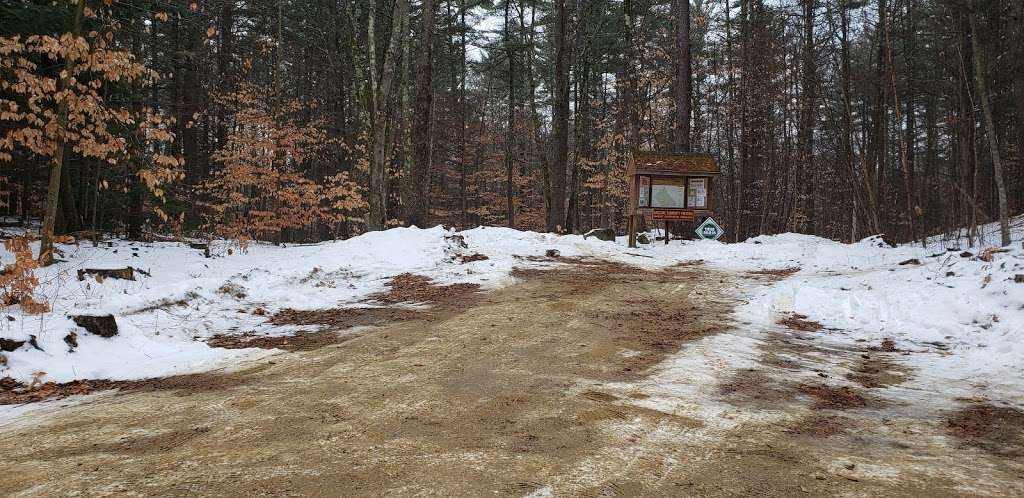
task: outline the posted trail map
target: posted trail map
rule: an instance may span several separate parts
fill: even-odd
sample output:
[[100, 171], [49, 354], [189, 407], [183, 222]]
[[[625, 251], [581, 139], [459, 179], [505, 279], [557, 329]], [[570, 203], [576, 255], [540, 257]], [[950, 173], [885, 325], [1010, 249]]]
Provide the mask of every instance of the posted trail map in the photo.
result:
[[652, 206], [666, 208], [685, 208], [685, 182], [681, 179], [661, 179], [655, 178], [652, 187]]

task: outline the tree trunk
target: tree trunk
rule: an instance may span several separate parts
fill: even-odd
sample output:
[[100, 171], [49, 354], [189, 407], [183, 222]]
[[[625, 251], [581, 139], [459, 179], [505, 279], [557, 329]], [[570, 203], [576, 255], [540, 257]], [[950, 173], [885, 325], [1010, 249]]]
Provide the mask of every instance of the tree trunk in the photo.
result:
[[[919, 233], [922, 246], [926, 245], [926, 231], [920, 197], [920, 190], [917, 169], [917, 120], [916, 111], [917, 107], [916, 86], [917, 62], [917, 46], [916, 42], [917, 32], [917, 11], [916, 0], [907, 0], [907, 31], [906, 64], [907, 68], [906, 97], [906, 129], [905, 136], [906, 158], [909, 186], [908, 200], [912, 205], [911, 214], [914, 218], [916, 227]], [[917, 238], [912, 234], [911, 238]]]
[[635, 61], [636, 57], [634, 47], [632, 0], [623, 0], [623, 27], [625, 47], [623, 53], [623, 71], [625, 79], [623, 86], [623, 104], [627, 123], [626, 152], [631, 153], [639, 148], [639, 120], [637, 115], [636, 96], [637, 86]]
[[459, 99], [459, 154], [460, 176], [459, 188], [460, 196], [460, 225], [463, 229], [467, 228], [467, 197], [466, 188], [467, 174], [466, 151], [466, 88], [467, 68], [466, 59], [467, 55], [466, 50], [467, 43], [466, 36], [467, 25], [465, 16], [466, 12], [466, 0], [460, 0], [459, 6], [461, 54], [460, 62]]
[[[73, 169], [67, 160], [65, 155], [64, 167], [62, 168], [61, 181], [61, 189], [59, 205], [59, 210], [62, 211], [63, 226], [54, 231], [57, 233], [66, 233], [78, 231], [84, 228], [84, 220], [78, 206], [75, 190], [72, 181], [72, 173]], [[82, 178], [78, 178], [79, 183]]]
[[550, 166], [549, 176], [551, 196], [551, 204], [547, 214], [547, 231], [560, 232], [562, 228], [561, 224], [565, 215], [566, 172], [568, 157], [569, 82], [568, 12], [564, 0], [557, 0], [555, 4], [556, 16], [554, 35], [555, 47], [552, 132], [553, 138], [553, 156]]
[[[882, 188], [887, 164], [887, 143], [888, 131], [886, 106], [888, 102], [888, 95], [889, 83], [886, 78], [886, 71], [891, 69], [886, 64], [884, 35], [888, 21], [887, 6], [887, 0], [878, 0], [878, 19], [876, 24], [877, 54], [874, 83], [876, 92], [874, 102], [872, 122], [871, 147], [872, 157], [874, 161], [870, 182], [872, 190], [879, 199], [886, 199], [885, 192]], [[875, 206], [876, 208], [885, 202], [880, 200]]]
[[857, 211], [859, 193], [856, 180], [858, 174], [856, 170], [853, 148], [853, 132], [850, 61], [849, 24], [849, 8], [847, 0], [842, 0], [840, 7], [841, 55], [841, 76], [843, 110], [841, 140], [843, 158], [850, 178], [851, 196], [853, 200], [853, 214], [851, 218], [850, 237], [850, 243], [855, 242], [858, 234]]
[[515, 52], [512, 43], [510, 18], [511, 0], [505, 0], [504, 19], [504, 46], [508, 65], [507, 84], [507, 91], [508, 103], [505, 142], [505, 154], [504, 161], [506, 173], [506, 183], [505, 187], [506, 201], [506, 225], [511, 228], [515, 226], [515, 217], [514, 198], [515, 194], [513, 153], [514, 141], [515, 111], [516, 107], [515, 100]]
[[435, 11], [433, 0], [423, 0], [421, 45], [416, 70], [416, 97], [412, 135], [413, 158], [408, 190], [410, 194], [407, 208], [406, 223], [423, 228], [428, 225], [428, 199], [430, 183], [432, 148], [432, 113], [433, 99], [432, 68], [433, 56], [432, 52]]
[[393, 9], [391, 31], [379, 78], [377, 74], [375, 27], [375, 7], [371, 6], [368, 13], [367, 45], [370, 73], [370, 103], [371, 113], [370, 120], [372, 129], [368, 197], [369, 209], [366, 222], [367, 229], [371, 231], [382, 230], [386, 227], [388, 190], [387, 185], [387, 133], [389, 118], [388, 114], [389, 104], [392, 100], [396, 73], [395, 68], [403, 43], [403, 24], [408, 12], [408, 0], [396, 0]]
[[[68, 107], [67, 100], [62, 100], [58, 108], [58, 137], [56, 141], [54, 154], [50, 161], [51, 165], [44, 216], [42, 225], [39, 261], [42, 265], [49, 265], [54, 262], [53, 249], [54, 228], [62, 183], [62, 169], [64, 164], [66, 143], [64, 136], [68, 122]], [[81, 34], [85, 0], [78, 0], [74, 5], [73, 22], [71, 32], [74, 38], [79, 38]], [[66, 58], [64, 64], [64, 76], [58, 81], [58, 92], [67, 91], [74, 65], [74, 60]]]
[[1014, 45], [1016, 49], [1013, 56], [1016, 62], [1013, 75], [1013, 79], [1016, 92], [1016, 98], [1018, 122], [1016, 133], [1017, 153], [1016, 183], [1017, 187], [1016, 192], [1011, 194], [1011, 199], [1016, 199], [1016, 204], [1008, 207], [1014, 212], [1024, 209], [1024, 170], [1024, 2], [1014, 2], [1015, 7], [1013, 18], [1016, 29]]
[[689, 152], [691, 148], [691, 126], [692, 112], [691, 108], [692, 90], [692, 64], [690, 34], [690, 5], [689, 0], [673, 0], [673, 5], [676, 15], [675, 45], [677, 50], [676, 71], [676, 92], [675, 99], [677, 118], [677, 126], [675, 144], [679, 152]]
[[803, 56], [801, 64], [801, 103], [800, 126], [798, 134], [799, 168], [795, 177], [794, 193], [797, 197], [796, 214], [802, 215], [803, 219], [797, 221], [795, 225], [802, 228], [806, 222], [810, 224], [811, 233], [815, 233], [814, 216], [812, 205], [814, 180], [816, 176], [814, 168], [814, 128], [816, 120], [816, 89], [817, 81], [814, 29], [815, 0], [802, 0], [803, 12]]
[[[906, 135], [897, 133], [897, 138], [899, 142], [899, 156], [905, 194], [905, 204], [909, 235], [906, 239], [911, 240], [916, 239], [915, 230], [915, 224], [913, 192], [911, 185], [911, 176]], [[895, 72], [890, 70], [890, 79], [896, 123], [901, 123], [903, 119], [897, 89]], [[884, 37], [886, 60], [889, 67], [893, 67], [891, 29], [888, 22], [885, 27]]]
[[541, 133], [541, 118], [538, 110], [536, 92], [537, 86], [534, 69], [535, 65], [534, 61], [536, 42], [536, 8], [531, 8], [530, 13], [531, 22], [529, 30], [523, 29], [524, 33], [527, 38], [524, 43], [525, 47], [525, 56], [524, 60], [530, 115], [531, 139], [534, 151], [540, 163], [541, 184], [545, 215], [550, 216], [552, 202], [551, 183], [551, 174], [549, 163], [548, 151]]
[[977, 24], [976, 13], [972, 10], [969, 15], [974, 71], [978, 97], [980, 101], [986, 130], [986, 134], [993, 162], [993, 173], [997, 189], [1001, 242], [1001, 246], [1007, 246], [1011, 243], [1007, 202], [1002, 163], [998, 143], [998, 139], [986, 88], [984, 72], [984, 54]]
[[751, 105], [751, 85], [750, 81], [753, 77], [753, 70], [751, 42], [751, 0], [740, 0], [740, 9], [741, 65], [739, 83], [740, 117], [739, 163], [738, 180], [737, 212], [736, 235], [738, 240], [744, 239], [749, 231], [746, 218], [749, 213], [749, 202], [747, 192], [750, 185], [749, 177], [753, 167], [751, 159], [751, 127], [750, 123]]

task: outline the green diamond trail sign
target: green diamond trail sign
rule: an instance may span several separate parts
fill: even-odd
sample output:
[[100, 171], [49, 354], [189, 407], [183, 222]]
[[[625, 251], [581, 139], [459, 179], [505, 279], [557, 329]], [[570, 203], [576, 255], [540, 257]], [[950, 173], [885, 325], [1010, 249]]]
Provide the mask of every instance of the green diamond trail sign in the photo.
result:
[[709, 240], [717, 240], [724, 234], [724, 230], [721, 226], [717, 224], [713, 218], [709, 217], [695, 229], [695, 231], [699, 238]]

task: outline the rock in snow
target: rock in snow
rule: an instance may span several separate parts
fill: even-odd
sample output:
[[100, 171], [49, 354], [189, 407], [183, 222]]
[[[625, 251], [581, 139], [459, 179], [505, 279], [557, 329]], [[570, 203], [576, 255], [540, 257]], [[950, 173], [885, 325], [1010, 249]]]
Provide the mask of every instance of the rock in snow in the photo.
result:
[[72, 320], [80, 327], [95, 335], [106, 338], [113, 337], [118, 334], [118, 329], [116, 321], [113, 315], [106, 315], [95, 316], [91, 315], [75, 315], [71, 316]]
[[583, 235], [584, 241], [589, 237], [593, 237], [603, 241], [615, 241], [615, 231], [610, 228], [596, 228]]

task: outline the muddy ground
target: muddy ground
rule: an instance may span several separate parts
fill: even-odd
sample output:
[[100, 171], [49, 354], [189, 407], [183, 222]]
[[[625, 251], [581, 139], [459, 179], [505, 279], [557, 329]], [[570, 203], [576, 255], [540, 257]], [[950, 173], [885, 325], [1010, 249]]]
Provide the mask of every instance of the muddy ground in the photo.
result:
[[[1024, 435], [1019, 411], [984, 399], [936, 405], [927, 393], [892, 395], [913, 373], [900, 365], [898, 352], [830, 348], [816, 340], [814, 327], [759, 329], [727, 319], [745, 285], [766, 285], [779, 276], [734, 275], [691, 265], [653, 273], [611, 264], [581, 264], [554, 271], [520, 273], [521, 282], [505, 289], [458, 299], [438, 312], [386, 322], [340, 341], [326, 340], [252, 363], [234, 372], [184, 376], [96, 395], [77, 405], [44, 407], [20, 420], [0, 422], [0, 496], [546, 496], [897, 496], [1024, 495]], [[677, 400], [679, 410], [651, 397], [668, 358], [704, 347], [727, 347], [732, 333], [758, 337], [756, 350], [743, 352], [747, 367], [693, 372], [699, 398]], [[299, 317], [331, 324], [349, 316]]]

